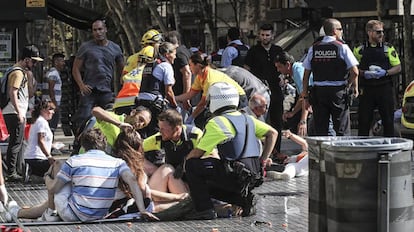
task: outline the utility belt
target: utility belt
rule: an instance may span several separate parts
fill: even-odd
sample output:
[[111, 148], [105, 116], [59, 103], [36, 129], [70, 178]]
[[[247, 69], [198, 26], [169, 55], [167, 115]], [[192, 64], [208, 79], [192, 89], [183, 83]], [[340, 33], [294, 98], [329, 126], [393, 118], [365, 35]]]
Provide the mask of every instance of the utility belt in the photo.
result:
[[361, 80], [360, 86], [363, 87], [368, 87], [366, 88], [373, 87], [388, 85], [393, 86], [393, 82], [390, 78], [386, 79], [386, 77], [383, 77], [383, 78], [376, 80], [367, 80], [365, 79]]
[[235, 176], [237, 180], [241, 187], [240, 192], [243, 197], [247, 196], [250, 191], [254, 188], [260, 186], [263, 182], [263, 175], [260, 161], [258, 157], [252, 158], [243, 158], [239, 160], [229, 161], [224, 161], [224, 166], [228, 174]]
[[345, 101], [347, 106], [349, 106], [353, 104], [353, 94], [354, 90], [352, 88], [348, 88], [346, 85], [342, 85], [340, 86], [315, 86], [309, 87], [308, 93], [309, 101], [310, 104], [313, 105], [317, 104], [318, 98], [316, 95], [316, 93], [320, 88], [327, 89], [332, 89], [332, 90], [337, 92], [341, 91], [345, 91], [345, 92], [342, 97]]

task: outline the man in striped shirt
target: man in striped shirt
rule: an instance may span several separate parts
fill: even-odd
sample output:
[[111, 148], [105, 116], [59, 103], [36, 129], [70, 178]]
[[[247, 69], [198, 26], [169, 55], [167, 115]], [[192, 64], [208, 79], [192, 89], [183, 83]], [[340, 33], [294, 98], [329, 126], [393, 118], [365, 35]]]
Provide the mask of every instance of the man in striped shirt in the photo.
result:
[[[81, 138], [81, 145], [85, 148], [86, 153], [70, 157], [62, 166], [56, 177], [53, 181], [55, 182], [49, 190], [56, 193], [54, 199], [55, 206], [58, 213], [62, 220], [67, 221], [90, 221], [103, 218], [107, 213], [114, 199], [116, 190], [120, 179], [127, 183], [132, 193], [138, 208], [142, 216], [155, 219], [157, 218], [145, 210], [142, 193], [138, 187], [136, 179], [127, 165], [124, 160], [107, 155], [103, 150], [106, 143], [105, 137], [99, 129], [90, 129], [83, 134]], [[50, 181], [50, 177], [46, 177], [46, 182]]]

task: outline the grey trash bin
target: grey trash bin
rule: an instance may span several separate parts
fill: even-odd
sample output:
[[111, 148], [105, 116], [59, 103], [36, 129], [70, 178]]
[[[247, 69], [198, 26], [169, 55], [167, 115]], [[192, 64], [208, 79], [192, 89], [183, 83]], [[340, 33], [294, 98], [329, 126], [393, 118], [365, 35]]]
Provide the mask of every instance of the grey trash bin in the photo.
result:
[[322, 143], [331, 141], [356, 140], [366, 139], [370, 137], [364, 136], [312, 136], [306, 138], [308, 144], [309, 158], [309, 207], [308, 232], [327, 232], [326, 206], [325, 183], [325, 162], [324, 155], [321, 148]]
[[411, 165], [411, 153], [413, 144], [412, 140], [400, 138], [376, 138], [374, 139], [323, 142], [322, 147], [324, 152], [326, 171], [325, 175], [326, 187], [327, 217], [328, 232], [362, 231], [395, 232], [413, 232], [414, 225]]

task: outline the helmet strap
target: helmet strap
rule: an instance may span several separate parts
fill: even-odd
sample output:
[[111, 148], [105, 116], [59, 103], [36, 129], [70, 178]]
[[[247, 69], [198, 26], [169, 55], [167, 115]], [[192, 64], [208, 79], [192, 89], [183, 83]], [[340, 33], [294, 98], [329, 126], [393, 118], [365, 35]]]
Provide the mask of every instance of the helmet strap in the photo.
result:
[[232, 105], [227, 105], [229, 106], [225, 106], [218, 109], [213, 113], [214, 116], [218, 116], [226, 113], [236, 112], [237, 111], [237, 107]]

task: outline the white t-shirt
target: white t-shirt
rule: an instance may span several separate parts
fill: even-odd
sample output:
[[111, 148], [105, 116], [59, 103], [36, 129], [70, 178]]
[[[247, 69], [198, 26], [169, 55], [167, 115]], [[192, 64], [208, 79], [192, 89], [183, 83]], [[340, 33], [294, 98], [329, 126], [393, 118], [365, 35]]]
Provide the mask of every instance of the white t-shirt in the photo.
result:
[[49, 152], [52, 148], [53, 134], [46, 119], [41, 116], [39, 116], [35, 123], [31, 125], [28, 141], [28, 145], [25, 151], [24, 156], [25, 159], [47, 159], [45, 155], [41, 150], [38, 144], [38, 133], [45, 133], [45, 142], [46, 148]]

